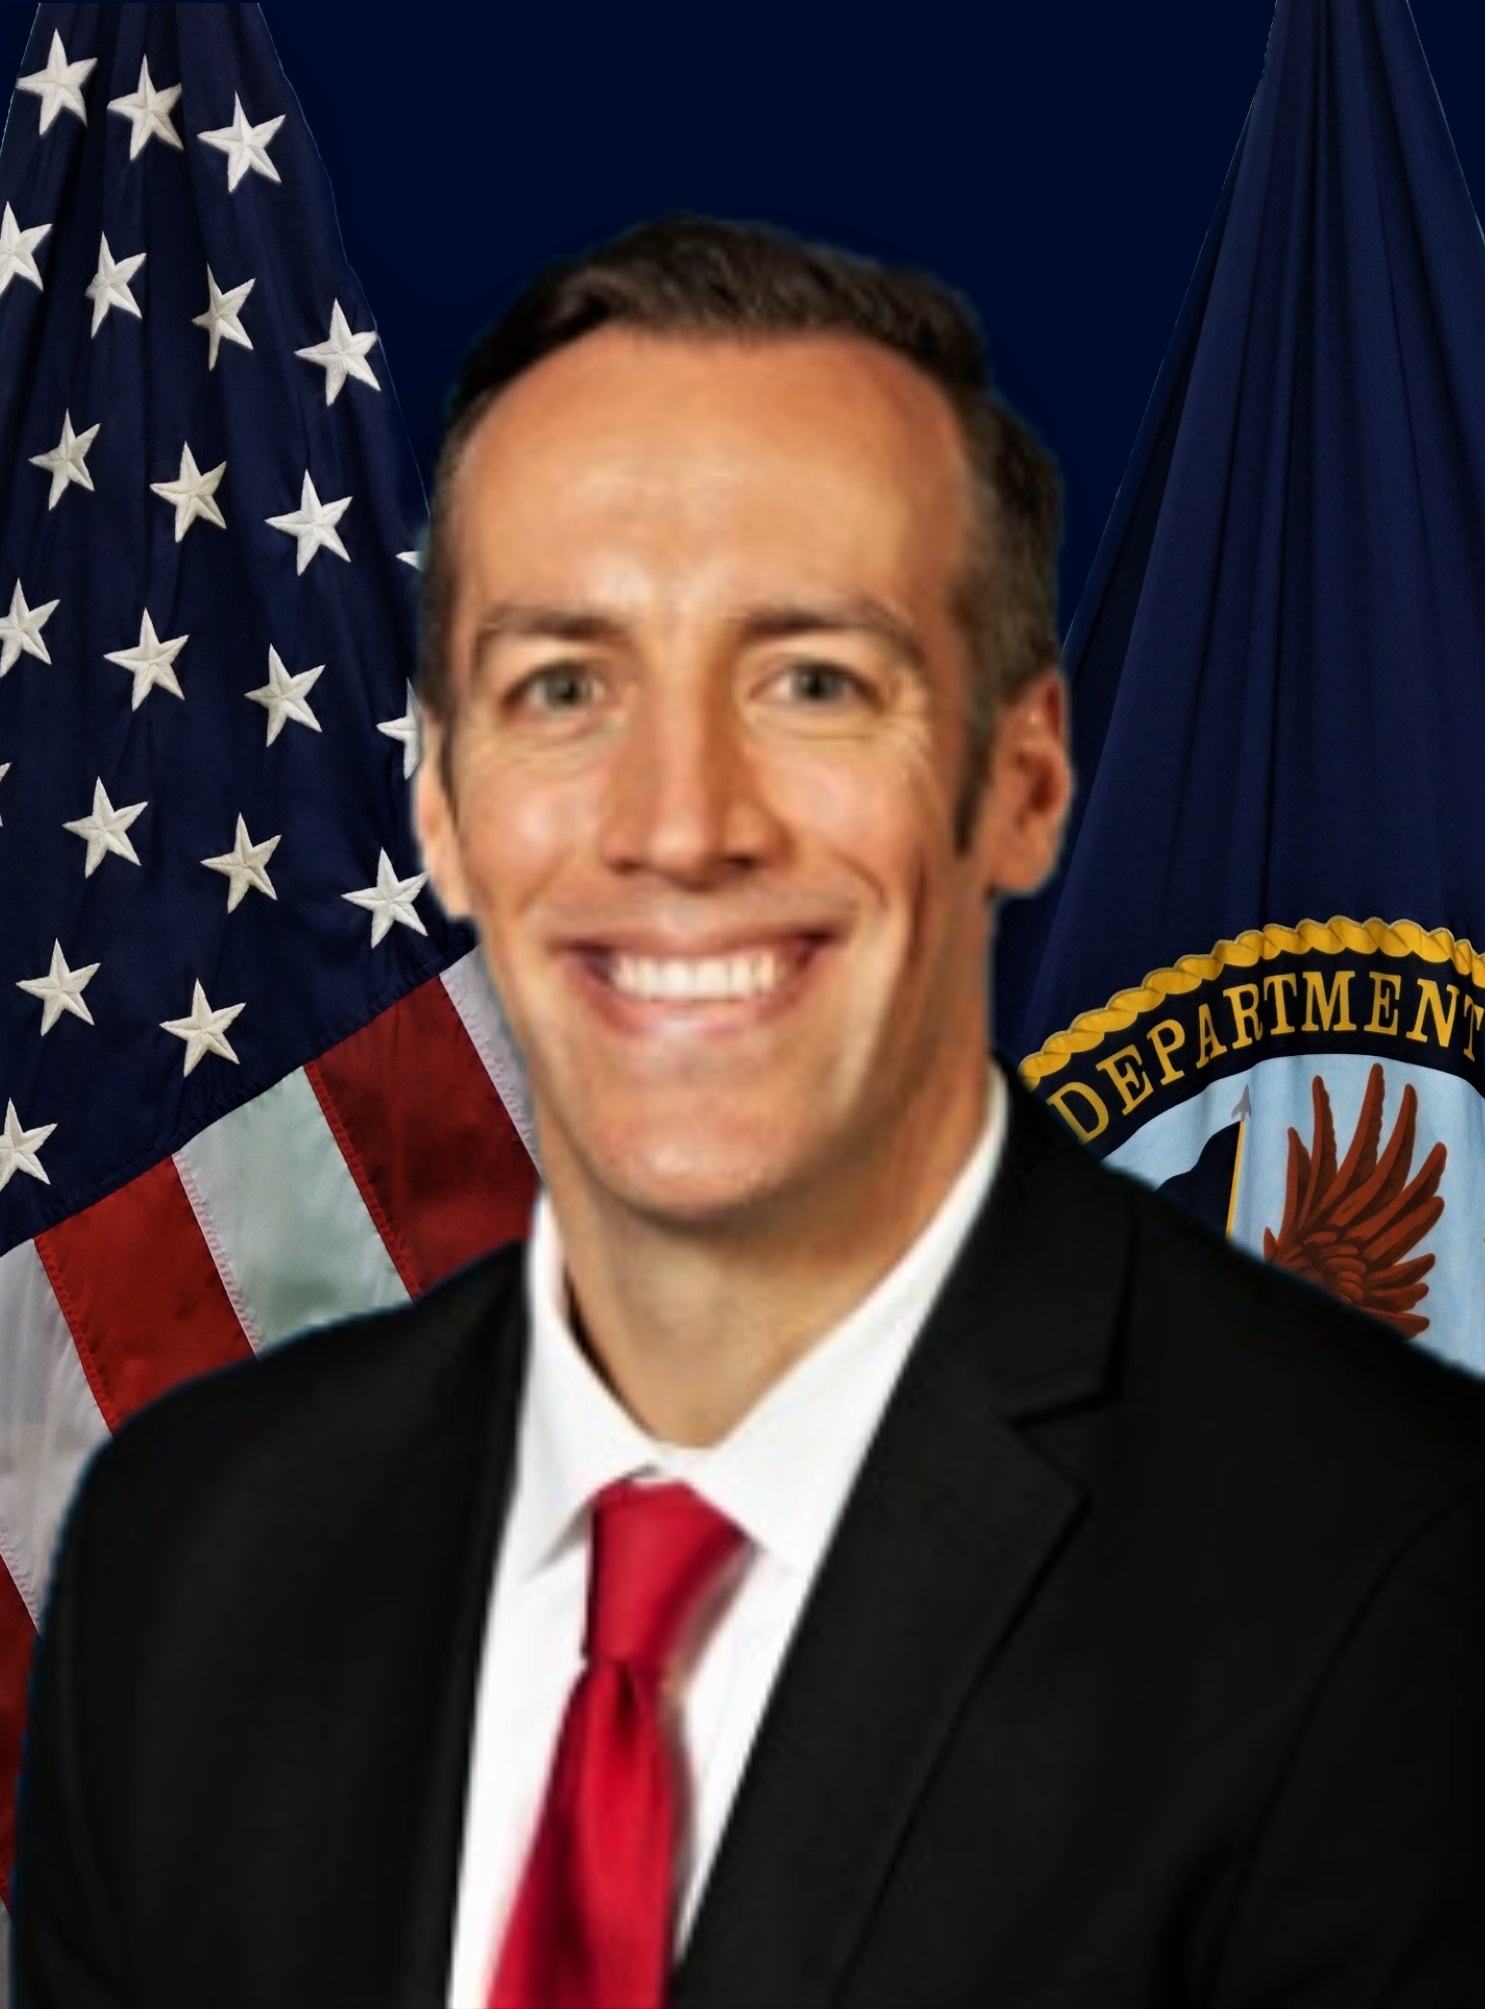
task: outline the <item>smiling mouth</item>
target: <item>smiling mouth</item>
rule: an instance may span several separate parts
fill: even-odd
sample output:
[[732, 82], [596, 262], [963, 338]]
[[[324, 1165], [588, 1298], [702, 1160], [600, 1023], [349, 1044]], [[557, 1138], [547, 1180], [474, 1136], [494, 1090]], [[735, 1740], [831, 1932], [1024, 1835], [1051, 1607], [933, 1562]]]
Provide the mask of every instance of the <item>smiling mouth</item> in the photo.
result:
[[797, 960], [770, 948], [729, 954], [694, 958], [644, 956], [619, 952], [610, 959], [606, 973], [609, 983], [620, 995], [643, 1001], [688, 1002], [742, 1001], [769, 995]]

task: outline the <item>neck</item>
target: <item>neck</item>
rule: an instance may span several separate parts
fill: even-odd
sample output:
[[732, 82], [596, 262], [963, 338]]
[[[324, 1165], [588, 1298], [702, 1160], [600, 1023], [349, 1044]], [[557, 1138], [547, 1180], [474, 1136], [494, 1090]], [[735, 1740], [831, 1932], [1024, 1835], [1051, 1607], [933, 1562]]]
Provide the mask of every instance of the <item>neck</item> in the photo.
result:
[[984, 1076], [948, 1118], [899, 1134], [891, 1152], [868, 1153], [830, 1182], [813, 1205], [794, 1192], [726, 1221], [677, 1221], [633, 1208], [548, 1164], [548, 1189], [562, 1237], [574, 1324], [592, 1360], [642, 1429], [665, 1442], [700, 1446], [721, 1441], [782, 1376], [865, 1300], [923, 1232], [981, 1138], [986, 1104]]

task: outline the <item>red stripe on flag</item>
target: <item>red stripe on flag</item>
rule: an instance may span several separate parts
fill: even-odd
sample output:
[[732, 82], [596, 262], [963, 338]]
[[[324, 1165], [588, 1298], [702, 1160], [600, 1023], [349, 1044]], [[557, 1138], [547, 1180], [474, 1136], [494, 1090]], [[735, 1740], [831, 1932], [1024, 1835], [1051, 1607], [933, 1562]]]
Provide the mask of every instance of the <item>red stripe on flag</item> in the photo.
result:
[[440, 979], [428, 980], [305, 1070], [403, 1282], [414, 1295], [487, 1250], [526, 1234], [537, 1180], [532, 1162]]
[[251, 1351], [172, 1160], [166, 1159], [110, 1195], [36, 1237], [35, 1244], [69, 1327], [99, 1408], [110, 1428], [184, 1378], [250, 1356]]
[[35, 1633], [31, 1618], [7, 1568], [0, 1566], [0, 1894], [8, 1908], [10, 1901], [10, 1877], [14, 1856], [15, 1791], [19, 1771], [27, 1689]]

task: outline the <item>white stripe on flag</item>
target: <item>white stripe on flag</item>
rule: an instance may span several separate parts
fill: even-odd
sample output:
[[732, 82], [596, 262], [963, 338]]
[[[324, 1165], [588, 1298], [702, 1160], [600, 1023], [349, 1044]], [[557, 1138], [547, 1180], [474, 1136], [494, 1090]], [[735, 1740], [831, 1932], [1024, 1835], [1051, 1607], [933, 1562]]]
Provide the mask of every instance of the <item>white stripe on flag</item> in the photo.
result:
[[270, 1345], [308, 1327], [355, 1313], [405, 1303], [408, 1295], [304, 1073], [297, 1071], [199, 1133], [174, 1157], [177, 1169], [234, 1306], [255, 1349]]
[[479, 950], [473, 951], [444, 971], [441, 979], [471, 1041], [533, 1160], [537, 1158], [535, 1131], [530, 1109], [529, 1089], [523, 1064]]
[[0, 1523], [0, 1552], [33, 1619], [38, 1621], [45, 1596], [54, 1540], [82, 1465], [109, 1434], [77, 1354], [70, 1331], [33, 1243], [27, 1242], [0, 1256]]

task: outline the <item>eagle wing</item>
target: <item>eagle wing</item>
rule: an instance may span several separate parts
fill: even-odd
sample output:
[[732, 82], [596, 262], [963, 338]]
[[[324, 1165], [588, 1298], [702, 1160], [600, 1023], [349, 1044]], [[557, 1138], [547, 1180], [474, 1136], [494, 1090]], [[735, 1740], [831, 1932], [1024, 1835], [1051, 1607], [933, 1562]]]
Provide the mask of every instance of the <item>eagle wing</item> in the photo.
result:
[[1379, 1063], [1371, 1069], [1356, 1128], [1344, 1161], [1338, 1164], [1334, 1121], [1325, 1081], [1318, 1074], [1312, 1081], [1314, 1128], [1309, 1149], [1290, 1128], [1284, 1216], [1278, 1234], [1264, 1230], [1264, 1257], [1318, 1284], [1412, 1337], [1427, 1329], [1429, 1320], [1412, 1309], [1427, 1293], [1426, 1277], [1437, 1259], [1432, 1253], [1409, 1257], [1442, 1215], [1445, 1203], [1438, 1191], [1447, 1160], [1447, 1146], [1438, 1141], [1413, 1173], [1418, 1104], [1415, 1088], [1405, 1085], [1390, 1139], [1381, 1147], [1385, 1075]]

